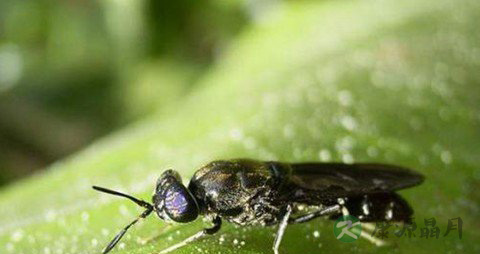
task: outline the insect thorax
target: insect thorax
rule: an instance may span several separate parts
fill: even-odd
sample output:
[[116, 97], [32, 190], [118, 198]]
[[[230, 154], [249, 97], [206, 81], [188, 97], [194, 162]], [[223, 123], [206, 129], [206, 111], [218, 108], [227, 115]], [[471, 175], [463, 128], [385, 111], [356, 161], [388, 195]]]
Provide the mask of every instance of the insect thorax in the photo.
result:
[[218, 215], [225, 219], [238, 225], [267, 224], [275, 223], [278, 215], [278, 207], [272, 204], [272, 200], [270, 193], [272, 189], [271, 182], [271, 174], [263, 163], [257, 163], [249, 162], [245, 164], [237, 161], [216, 161], [199, 170], [192, 179], [189, 185], [189, 189], [197, 199], [203, 214], [207, 215], [212, 214]]
[[253, 225], [260, 225], [265, 226], [277, 224], [279, 219], [282, 214], [278, 205], [272, 204], [271, 200], [267, 192], [265, 195], [260, 195], [246, 203], [240, 208], [242, 210], [238, 214], [231, 216], [222, 216], [227, 220], [238, 225], [244, 226]]

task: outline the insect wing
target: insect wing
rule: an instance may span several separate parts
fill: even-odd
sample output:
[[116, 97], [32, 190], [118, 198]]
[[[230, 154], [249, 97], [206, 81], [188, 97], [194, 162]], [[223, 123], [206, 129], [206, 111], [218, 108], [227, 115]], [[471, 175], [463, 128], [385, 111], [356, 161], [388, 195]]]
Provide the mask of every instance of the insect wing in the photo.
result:
[[291, 169], [290, 182], [302, 189], [315, 191], [316, 192], [321, 191], [322, 195], [333, 197], [352, 196], [364, 194], [384, 192], [389, 192], [414, 186], [420, 184], [424, 179], [423, 175], [408, 169], [396, 166], [384, 164], [372, 164], [362, 163], [354, 164], [332, 163], [299, 163], [297, 164], [290, 164]]

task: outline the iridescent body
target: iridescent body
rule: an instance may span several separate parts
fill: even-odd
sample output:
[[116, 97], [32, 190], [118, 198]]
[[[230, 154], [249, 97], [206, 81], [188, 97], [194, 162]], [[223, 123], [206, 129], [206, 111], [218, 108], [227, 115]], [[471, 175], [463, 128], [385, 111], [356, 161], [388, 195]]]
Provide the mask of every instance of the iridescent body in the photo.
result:
[[[276, 254], [287, 224], [306, 222], [321, 216], [338, 217], [346, 212], [358, 218], [363, 222], [392, 221], [410, 222], [413, 211], [405, 200], [394, 191], [420, 184], [424, 179], [422, 175], [411, 170], [396, 166], [381, 164], [306, 163], [291, 163], [267, 162], [245, 159], [214, 161], [197, 170], [187, 187], [184, 186], [178, 173], [172, 170], [165, 171], [158, 180], [151, 204], [121, 193], [98, 187], [93, 187], [101, 191], [126, 197], [147, 209], [139, 218], [144, 218], [154, 211], [163, 220], [185, 223], [195, 220], [201, 214], [211, 219], [214, 227], [205, 229], [180, 243], [170, 247], [161, 253], [165, 253], [183, 246], [203, 236], [216, 233], [220, 229], [222, 219], [243, 226], [258, 224], [266, 226], [279, 225], [273, 249]], [[127, 230], [137, 219], [120, 232], [105, 249], [104, 254], [111, 250]], [[305, 212], [302, 207], [312, 208]]]

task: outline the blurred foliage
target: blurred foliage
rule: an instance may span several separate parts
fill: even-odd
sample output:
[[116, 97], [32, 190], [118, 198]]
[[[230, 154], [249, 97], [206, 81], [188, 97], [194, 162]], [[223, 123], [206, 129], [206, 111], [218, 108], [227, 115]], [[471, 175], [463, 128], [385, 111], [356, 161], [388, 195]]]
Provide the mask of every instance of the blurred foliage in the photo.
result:
[[[157, 177], [167, 168], [179, 170], [185, 181], [201, 165], [215, 159], [238, 157], [288, 161], [372, 161], [398, 164], [416, 169], [427, 176], [424, 185], [401, 192], [416, 210], [415, 217], [419, 228], [424, 226], [424, 219], [435, 217], [442, 233], [446, 230], [448, 218], [463, 218], [463, 239], [454, 234], [434, 239], [414, 238], [389, 236], [390, 246], [378, 248], [363, 239], [350, 244], [338, 242], [331, 233], [333, 223], [321, 220], [288, 226], [280, 253], [479, 253], [480, 199], [478, 193], [480, 174], [478, 167], [480, 130], [480, 72], [480, 26], [480, 4], [477, 0], [403, 1], [381, 1], [342, 1], [281, 3], [273, 7], [236, 37], [222, 56], [214, 61], [212, 68], [204, 72], [202, 64], [187, 65], [171, 55], [168, 62], [151, 60], [136, 64], [130, 71], [137, 72], [138, 77], [127, 75], [147, 91], [128, 91], [131, 100], [143, 96], [150, 97], [148, 86], [159, 81], [195, 83], [192, 87], [174, 88], [175, 98], [162, 105], [163, 109], [139, 122], [96, 142], [80, 153], [56, 163], [45, 172], [3, 188], [0, 194], [0, 253], [86, 253], [99, 252], [118, 230], [140, 213], [140, 209], [125, 200], [94, 192], [89, 186], [95, 184], [127, 192], [148, 200]], [[257, 227], [241, 230], [227, 223], [218, 235], [191, 244], [176, 252], [181, 253], [271, 253], [274, 229]], [[128, 232], [114, 253], [156, 253], [202, 228], [202, 221], [186, 225], [168, 225], [152, 216]], [[153, 110], [153, 104], [141, 101], [136, 103], [132, 114], [140, 114], [142, 106]], [[125, 63], [116, 62], [115, 69], [127, 70]], [[154, 74], [157, 69], [163, 73], [159, 79]], [[175, 71], [189, 73], [184, 76]]]
[[167, 104], [188, 93], [195, 81], [209, 66], [237, 32], [249, 21], [247, 12], [243, 2], [233, 1], [227, 4], [222, 1], [148, 1], [144, 0], [126, 1], [109, 0], [101, 1], [2, 0], [0, 4], [0, 171], [0, 185], [40, 168], [83, 147], [94, 139], [137, 119], [161, 109]]

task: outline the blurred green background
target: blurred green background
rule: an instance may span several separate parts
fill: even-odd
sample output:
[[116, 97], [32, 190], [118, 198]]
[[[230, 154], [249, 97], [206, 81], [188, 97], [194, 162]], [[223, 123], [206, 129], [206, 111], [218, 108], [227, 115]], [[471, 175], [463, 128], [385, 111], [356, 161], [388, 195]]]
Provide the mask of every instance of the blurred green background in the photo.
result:
[[[363, 239], [347, 245], [333, 238], [331, 221], [317, 220], [305, 224], [288, 226], [280, 253], [480, 253], [480, 223], [480, 146], [480, 2], [476, 0], [442, 0], [240, 1], [147, 1], [135, 0], [75, 1], [18, 1], [2, 0], [0, 7], [0, 253], [50, 254], [99, 253], [119, 229], [141, 212], [127, 201], [94, 192], [89, 187], [94, 184], [120, 190], [149, 200], [157, 177], [168, 167], [178, 170], [186, 183], [195, 170], [211, 160], [244, 157], [263, 160], [304, 161], [382, 162], [407, 166], [425, 174], [425, 184], [400, 192], [412, 205], [419, 228], [424, 227], [424, 219], [434, 218], [444, 234], [449, 218], [463, 218], [462, 240], [455, 233], [435, 239], [415, 238], [389, 238], [390, 246], [378, 248]], [[130, 230], [113, 253], [152, 254], [180, 241], [203, 227], [201, 219], [189, 225], [168, 225], [152, 216]], [[239, 230], [226, 222], [219, 235], [188, 245], [176, 253], [271, 253], [274, 229], [257, 227]]]
[[229, 45], [233, 37], [247, 24], [252, 22], [262, 4], [242, 1], [150, 1], [146, 0], [64, 1], [37, 0], [32, 1], [5, 0], [0, 2], [0, 170], [0, 185], [26, 175], [78, 150], [93, 140], [144, 116], [163, 109], [164, 105], [180, 100], [195, 86], [195, 82]]

